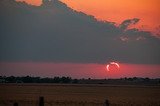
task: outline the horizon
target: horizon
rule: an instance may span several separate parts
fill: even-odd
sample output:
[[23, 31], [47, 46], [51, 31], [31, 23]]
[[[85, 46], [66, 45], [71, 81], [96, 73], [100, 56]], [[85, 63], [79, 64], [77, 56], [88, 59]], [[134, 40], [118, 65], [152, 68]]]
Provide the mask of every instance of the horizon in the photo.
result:
[[45, 77], [37, 76], [24, 75], [20, 76], [12, 76], [14, 75], [6, 76], [5, 75], [3, 76], [4, 75], [0, 76], [0, 78], [6, 77], [4, 78], [8, 77], [12, 77], [19, 78], [24, 77], [37, 78], [43, 79], [46, 78], [52, 79], [57, 78], [61, 78], [65, 77], [66, 78], [70, 78], [72, 80], [76, 80], [74, 79], [81, 80], [122, 80], [127, 79], [125, 80], [132, 79], [137, 79], [135, 80], [140, 79], [138, 80], [143, 79], [149, 79], [153, 80], [151, 79], [155, 80], [160, 79], [160, 77], [155, 78], [143, 77], [128, 77], [114, 78], [89, 78], [91, 77], [85, 78], [73, 78], [69, 76], [57, 76], [47, 77], [43, 76]]

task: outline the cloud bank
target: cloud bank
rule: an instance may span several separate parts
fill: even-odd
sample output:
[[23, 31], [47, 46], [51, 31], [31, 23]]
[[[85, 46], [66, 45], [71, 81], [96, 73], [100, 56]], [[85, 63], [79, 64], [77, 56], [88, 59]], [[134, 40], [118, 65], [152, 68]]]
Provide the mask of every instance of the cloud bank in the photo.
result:
[[79, 12], [75, 11], [68, 7], [63, 3], [57, 0], [49, 1], [44, 2], [42, 5], [37, 7], [29, 5], [23, 2], [16, 2], [13, 0], [0, 0], [0, 52], [0, 61], [24, 61], [47, 62], [62, 62], [85, 63], [105, 63], [114, 60], [121, 62], [134, 63], [160, 64], [160, 39], [155, 37], [149, 32], [145, 31], [141, 31], [137, 29], [128, 29], [128, 25], [133, 25], [139, 22], [140, 20], [136, 18], [132, 19], [128, 19], [123, 22], [118, 26], [111, 22], [106, 22], [98, 21], [92, 16]]

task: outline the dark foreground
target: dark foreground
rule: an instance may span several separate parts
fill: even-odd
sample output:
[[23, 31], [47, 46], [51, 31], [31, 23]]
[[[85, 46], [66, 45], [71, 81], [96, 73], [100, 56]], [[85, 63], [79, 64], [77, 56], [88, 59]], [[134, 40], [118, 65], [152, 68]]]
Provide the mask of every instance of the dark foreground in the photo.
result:
[[119, 86], [114, 85], [110, 85], [90, 84], [83, 84], [85, 85], [79, 84], [66, 84], [68, 85], [62, 84], [11, 84], [0, 84], [0, 106], [13, 106], [13, 103], [16, 102], [21, 106], [38, 106], [39, 98], [40, 96], [44, 96], [45, 106], [104, 106], [104, 103], [107, 98], [110, 102], [110, 106], [160, 106], [160, 86], [141, 86], [137, 85], [128, 86], [130, 85], [125, 86], [117, 85]]

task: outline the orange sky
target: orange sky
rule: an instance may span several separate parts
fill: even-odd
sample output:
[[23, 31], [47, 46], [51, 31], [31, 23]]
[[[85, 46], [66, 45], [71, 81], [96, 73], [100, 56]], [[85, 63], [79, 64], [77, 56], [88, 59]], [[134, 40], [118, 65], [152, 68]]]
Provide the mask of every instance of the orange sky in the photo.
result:
[[[160, 8], [159, 3], [160, 5], [160, 0], [60, 0], [62, 1], [68, 5], [70, 7], [78, 11], [81, 11], [86, 13], [87, 14], [95, 16], [97, 19], [101, 20], [105, 20], [115, 22], [118, 24], [122, 22], [124, 20], [132, 18], [137, 18], [141, 19], [139, 23], [136, 25], [136, 29], [137, 28], [145, 30], [149, 30], [155, 33], [159, 32], [160, 35], [160, 11], [159, 13]], [[41, 4], [41, 0], [23, 0], [30, 4], [36, 5], [40, 5]], [[22, 0], [17, 0], [20, 1]]]
[[97, 18], [101, 20], [105, 20], [115, 22], [118, 24], [122, 22], [124, 20], [132, 18], [137, 18], [141, 19], [140, 23], [136, 26], [137, 28], [146, 30], [150, 30], [155, 32], [156, 30], [155, 28], [159, 26], [160, 24], [160, 16], [159, 12], [160, 8], [159, 3], [160, 5], [160, 0], [61, 0], [64, 2], [68, 4], [68, 5], [76, 10], [85, 12], [85, 13], [93, 15]]

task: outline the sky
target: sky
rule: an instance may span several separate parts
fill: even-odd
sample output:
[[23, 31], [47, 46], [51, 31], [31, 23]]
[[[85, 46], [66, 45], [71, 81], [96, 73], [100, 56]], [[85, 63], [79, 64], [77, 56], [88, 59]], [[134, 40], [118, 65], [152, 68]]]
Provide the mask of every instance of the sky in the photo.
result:
[[160, 23], [160, 19], [159, 21], [160, 16], [159, 12], [160, 6], [159, 8], [160, 1], [158, 0], [99, 0], [101, 1], [95, 0], [61, 0], [66, 3], [71, 7], [76, 10], [81, 11], [94, 16], [100, 20], [104, 20], [108, 21], [115, 22], [118, 24], [120, 24], [123, 20], [132, 18], [136, 18], [135, 17], [140, 19], [140, 22], [135, 26], [133, 26], [142, 30], [149, 30], [156, 34], [157, 33], [160, 31], [160, 27], [159, 29]]
[[[77, 11], [81, 11], [87, 14], [92, 15], [99, 20], [114, 22], [118, 25], [122, 22], [127, 19], [138, 18], [140, 19], [140, 21], [137, 25], [131, 26], [143, 30], [148, 30], [155, 34], [157, 36], [159, 36], [160, 32], [160, 19], [159, 21], [160, 16], [159, 12], [160, 6], [159, 8], [160, 1], [158, 0], [60, 0], [63, 2], [67, 4], [68, 6]], [[38, 6], [42, 4], [42, 1], [40, 0], [16, 0], [19, 1], [25, 1], [30, 4]]]
[[147, 65], [138, 64], [140, 65], [134, 64], [119, 63], [120, 67], [120, 69], [119, 70], [115, 70], [107, 71], [107, 70], [104, 64], [96, 64], [94, 63], [86, 64], [62, 63], [56, 63], [34, 62], [14, 62], [10, 63], [0, 63], [1, 70], [3, 74], [0, 75], [4, 75], [11, 76], [9, 75], [20, 76], [28, 75], [33, 76], [49, 77], [60, 76], [72, 76], [72, 78], [89, 78], [96, 79], [115, 78], [134, 77], [140, 77], [159, 78], [159, 70], [156, 70], [160, 68], [160, 66], [158, 65]]
[[[136, 0], [132, 1], [128, 0], [75, 0], [68, 0], [54, 1], [43, 3], [39, 0], [24, 0], [26, 3], [11, 1], [13, 0], [2, 0], [0, 3], [0, 16], [2, 17], [0, 21], [0, 51], [1, 49], [0, 58], [0, 75], [10, 75], [21, 76], [25, 75], [38, 76], [69, 76], [75, 78], [110, 78], [133, 77], [147, 77], [156, 78], [160, 77], [160, 46], [159, 30], [160, 16], [158, 13], [159, 8], [158, 6], [159, 0]], [[113, 61], [117, 62], [121, 66], [118, 70], [114, 68], [110, 71], [107, 71], [106, 65]]]

